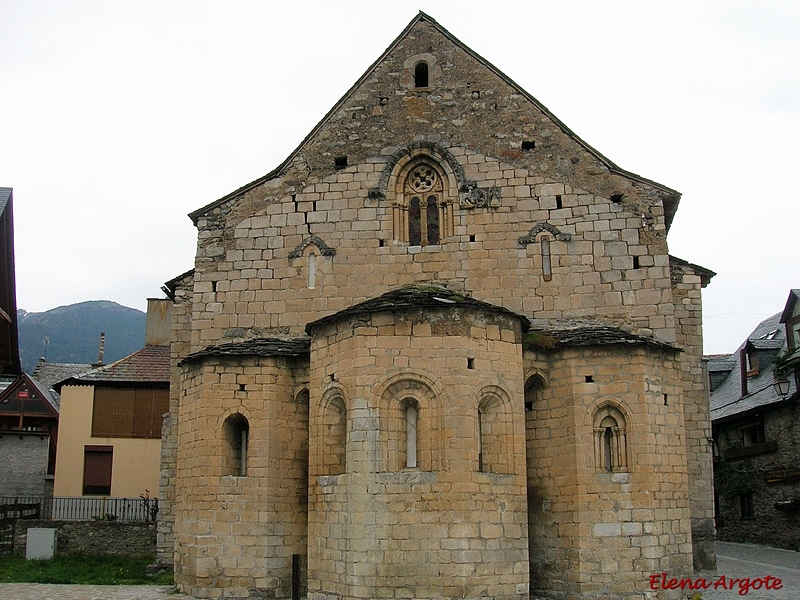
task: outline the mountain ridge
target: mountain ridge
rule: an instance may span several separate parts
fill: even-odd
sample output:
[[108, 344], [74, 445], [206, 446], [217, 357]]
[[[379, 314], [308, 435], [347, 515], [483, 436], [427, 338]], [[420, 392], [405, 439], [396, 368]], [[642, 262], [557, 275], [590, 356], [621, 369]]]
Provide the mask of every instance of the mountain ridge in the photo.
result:
[[121, 305], [115, 302], [106, 300], [92, 300], [57, 307], [41, 313], [28, 312], [21, 308], [17, 311], [20, 359], [24, 370], [29, 373], [33, 372], [40, 357], [45, 357], [48, 362], [96, 364], [99, 354], [100, 333], [105, 333], [104, 355], [103, 362], [107, 364], [120, 359], [140, 349], [144, 344], [146, 314], [142, 311]]

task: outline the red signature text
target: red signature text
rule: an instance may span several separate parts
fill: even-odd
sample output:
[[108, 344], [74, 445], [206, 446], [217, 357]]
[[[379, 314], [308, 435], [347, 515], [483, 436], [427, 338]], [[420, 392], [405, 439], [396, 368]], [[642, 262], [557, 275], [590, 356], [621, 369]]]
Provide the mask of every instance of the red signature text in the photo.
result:
[[783, 587], [782, 580], [771, 575], [755, 578], [729, 578], [724, 575], [720, 575], [713, 579], [699, 578], [682, 578], [668, 577], [666, 573], [654, 574], [649, 576], [650, 590], [673, 590], [678, 589], [697, 590], [714, 589], [737, 590], [739, 595], [745, 596], [749, 591], [762, 589], [771, 590], [778, 590]]

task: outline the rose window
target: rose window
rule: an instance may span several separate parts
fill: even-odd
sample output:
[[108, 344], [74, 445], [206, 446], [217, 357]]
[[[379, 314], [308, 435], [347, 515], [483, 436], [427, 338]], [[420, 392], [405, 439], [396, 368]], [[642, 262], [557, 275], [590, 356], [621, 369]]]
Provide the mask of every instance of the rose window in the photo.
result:
[[433, 190], [437, 180], [437, 176], [436, 173], [432, 167], [425, 165], [421, 165], [412, 171], [409, 181], [409, 185], [413, 191], [420, 193], [427, 192]]

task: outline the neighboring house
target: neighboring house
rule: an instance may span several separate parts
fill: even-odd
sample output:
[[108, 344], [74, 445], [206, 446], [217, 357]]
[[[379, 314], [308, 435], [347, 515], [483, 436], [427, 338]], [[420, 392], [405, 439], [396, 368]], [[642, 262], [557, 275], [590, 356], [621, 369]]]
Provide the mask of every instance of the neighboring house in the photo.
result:
[[159, 480], [160, 443], [162, 428], [162, 417], [168, 410], [170, 365], [169, 348], [170, 302], [166, 300], [149, 300], [145, 347], [123, 359], [68, 378], [55, 385], [61, 396], [61, 433], [57, 456], [54, 492], [56, 496], [91, 496], [138, 497], [143, 494], [157, 497]]
[[[734, 354], [708, 356], [708, 368], [711, 385], [711, 411], [713, 427], [714, 479], [717, 534], [720, 540], [747, 543], [754, 543], [800, 550], [800, 404], [797, 392], [798, 365], [800, 354], [800, 307], [797, 302], [800, 290], [792, 290], [785, 310], [763, 321]], [[777, 380], [784, 381], [785, 389], [781, 390], [775, 385]]]
[[39, 497], [52, 496], [59, 420], [59, 407], [57, 398], [44, 386], [34, 378], [24, 373], [0, 392], [0, 455], [5, 463], [0, 472], [0, 497]]
[[174, 564], [180, 590], [199, 597], [340, 598], [528, 598], [528, 593], [557, 598], [643, 598], [653, 596], [652, 573], [681, 577], [715, 566], [711, 445], [707, 379], [702, 363], [701, 291], [714, 273], [668, 254], [667, 237], [681, 194], [621, 169], [582, 141], [539, 102], [421, 12], [277, 169], [191, 214], [199, 232], [194, 270], [166, 284], [173, 304], [173, 375], [160, 496], [160, 559]]

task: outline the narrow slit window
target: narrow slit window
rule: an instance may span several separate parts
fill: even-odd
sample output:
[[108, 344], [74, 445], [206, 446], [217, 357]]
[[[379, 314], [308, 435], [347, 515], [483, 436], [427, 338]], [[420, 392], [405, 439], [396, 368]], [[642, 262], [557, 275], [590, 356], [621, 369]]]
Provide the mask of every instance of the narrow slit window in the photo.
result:
[[613, 437], [613, 429], [610, 425], [604, 428], [603, 435], [603, 447], [604, 467], [607, 472], [613, 472], [614, 463], [613, 462], [612, 443]]
[[313, 290], [316, 286], [317, 264], [317, 258], [316, 254], [312, 252], [308, 257], [308, 288]]
[[551, 259], [550, 242], [549, 237], [544, 236], [541, 240], [542, 260], [543, 277], [544, 281], [550, 281], [552, 278], [552, 270]]
[[417, 436], [418, 408], [413, 404], [409, 404], [405, 410], [406, 428], [406, 461], [405, 466], [408, 468], [417, 468]]
[[478, 440], [477, 438], [478, 446], [478, 469], [480, 472], [484, 472], [485, 464], [484, 466], [483, 445], [483, 431], [484, 427], [483, 420], [483, 414], [481, 410], [478, 410]]
[[439, 210], [437, 204], [437, 198], [434, 196], [430, 196], [427, 200], [426, 222], [427, 228], [427, 243], [430, 244], [435, 245], [439, 244], [440, 240]]
[[417, 197], [413, 197], [410, 203], [408, 213], [409, 229], [409, 244], [412, 246], [421, 246], [421, 212], [420, 199]]

